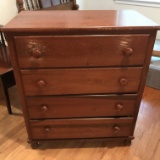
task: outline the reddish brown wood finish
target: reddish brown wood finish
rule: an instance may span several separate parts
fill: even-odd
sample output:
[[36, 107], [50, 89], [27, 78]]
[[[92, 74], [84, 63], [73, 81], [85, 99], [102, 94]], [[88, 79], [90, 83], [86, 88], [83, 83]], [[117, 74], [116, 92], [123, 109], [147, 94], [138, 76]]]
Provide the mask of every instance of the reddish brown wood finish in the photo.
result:
[[[80, 67], [85, 66], [83, 67], [92, 66], [121, 66], [138, 65], [142, 65], [144, 62], [145, 54], [148, 41], [149, 35], [136, 35], [128, 34], [130, 35], [125, 34], [126, 35], [113, 35], [107, 36], [109, 35], [85, 36], [43, 36], [15, 37], [16, 46], [19, 60], [19, 64], [21, 68], [36, 68], [65, 67]], [[132, 53], [128, 52], [131, 51]]]
[[119, 119], [113, 118], [92, 118], [88, 119], [84, 118], [82, 119], [66, 119], [54, 120], [34, 121], [30, 121], [31, 125], [31, 129], [33, 138], [36, 139], [56, 139], [63, 138], [61, 139], [70, 138], [95, 138], [102, 137], [100, 138], [109, 137], [124, 137], [130, 135], [131, 133], [133, 119], [131, 118], [123, 118]]
[[66, 12], [61, 11], [53, 12], [43, 11], [45, 12], [22, 12], [15, 18], [5, 26], [4, 30], [7, 37], [10, 49], [12, 62], [15, 72], [18, 89], [22, 104], [29, 141], [33, 147], [38, 140], [66, 138], [80, 138], [113, 137], [125, 138], [130, 142], [133, 138], [136, 121], [151, 56], [157, 30], [159, 30], [160, 26], [135, 11], [84, 11], [74, 12], [70, 11]]
[[114, 93], [124, 93], [122, 92], [129, 93], [136, 93], [138, 89], [141, 75], [142, 68], [140, 67], [137, 67], [133, 68], [98, 68], [70, 69], [56, 69], [50, 70], [52, 69], [44, 70], [23, 70], [22, 73], [22, 79], [24, 87], [25, 95], [29, 96], [42, 95], [52, 95], [75, 94], [91, 94]]
[[133, 116], [136, 100], [136, 95], [131, 96], [129, 95], [118, 96], [114, 95], [111, 96], [107, 95], [99, 96], [101, 95], [92, 95], [90, 96], [61, 96], [55, 97], [51, 96], [39, 97], [28, 97], [27, 99], [27, 103], [29, 115], [30, 118], [32, 119], [59, 118], [63, 118], [88, 117], [96, 117], [117, 116]]
[[[6, 25], [5, 30], [8, 32], [16, 32], [18, 33], [26, 32], [32, 37], [35, 33], [39, 32], [38, 36], [43, 35], [47, 35], [47, 34], [51, 35], [50, 32], [54, 32], [55, 34], [59, 34], [63, 35], [77, 33], [76, 35], [87, 34], [92, 34], [92, 35], [96, 34], [103, 35], [104, 31], [108, 35], [112, 34], [113, 35], [117, 33], [121, 34], [123, 33], [127, 34], [131, 33], [133, 34], [137, 32], [138, 34], [152, 33], [148, 31], [155, 31], [160, 29], [160, 26], [144, 16], [137, 12], [132, 10], [123, 10], [119, 11], [117, 10], [99, 11], [95, 11], [79, 11], [78, 12], [72, 11], [57, 11], [53, 12], [47, 11], [29, 11], [31, 12], [23, 11], [20, 13]], [[26, 34], [22, 33], [23, 37]], [[44, 30], [45, 34], [41, 32]], [[21, 23], [18, 23], [20, 19]]]

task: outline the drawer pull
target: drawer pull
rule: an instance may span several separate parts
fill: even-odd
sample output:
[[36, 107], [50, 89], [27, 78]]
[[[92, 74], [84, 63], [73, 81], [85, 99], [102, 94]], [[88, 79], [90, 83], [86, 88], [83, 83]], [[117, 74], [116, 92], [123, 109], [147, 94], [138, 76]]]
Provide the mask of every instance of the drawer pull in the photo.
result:
[[132, 55], [133, 53], [133, 49], [131, 48], [125, 48], [123, 51], [124, 55], [128, 57]]
[[36, 58], [40, 58], [41, 56], [41, 52], [39, 50], [35, 49], [32, 51], [32, 54], [35, 59]]
[[41, 107], [41, 110], [44, 112], [46, 112], [48, 109], [49, 108], [45, 105]]
[[118, 133], [120, 131], [120, 127], [118, 126], [114, 126], [113, 131], [114, 129], [114, 133]]
[[42, 80], [41, 80], [37, 82], [37, 85], [41, 88], [45, 87], [46, 85], [46, 83]]
[[120, 85], [124, 86], [128, 84], [128, 80], [125, 78], [120, 78]]
[[117, 103], [116, 105], [116, 109], [118, 112], [122, 110], [123, 110], [124, 107], [123, 106], [121, 103]]
[[45, 133], [48, 134], [49, 134], [51, 130], [49, 129], [51, 128], [48, 127], [44, 128]]

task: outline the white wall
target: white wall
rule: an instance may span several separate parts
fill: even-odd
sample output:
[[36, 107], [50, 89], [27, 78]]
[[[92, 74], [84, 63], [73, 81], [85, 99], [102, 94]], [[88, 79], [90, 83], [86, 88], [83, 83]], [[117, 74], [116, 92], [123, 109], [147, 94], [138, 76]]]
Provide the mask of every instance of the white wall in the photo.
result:
[[86, 1], [88, 0], [78, 0], [76, 1], [79, 6], [79, 10], [84, 10], [85, 7], [86, 9]]
[[0, 0], [0, 24], [3, 25], [4, 25], [14, 17], [17, 13], [16, 0]]
[[[83, 4], [82, 7], [79, 8], [82, 10], [112, 10], [116, 9], [120, 10], [125, 9], [129, 9], [129, 10], [131, 9], [136, 10], [145, 16], [151, 19], [157, 23], [160, 24], [160, 8], [150, 7], [139, 6], [131, 5], [119, 4], [114, 2], [114, 0], [79, 0], [79, 2]], [[160, 30], [157, 35], [157, 38], [160, 39]]]

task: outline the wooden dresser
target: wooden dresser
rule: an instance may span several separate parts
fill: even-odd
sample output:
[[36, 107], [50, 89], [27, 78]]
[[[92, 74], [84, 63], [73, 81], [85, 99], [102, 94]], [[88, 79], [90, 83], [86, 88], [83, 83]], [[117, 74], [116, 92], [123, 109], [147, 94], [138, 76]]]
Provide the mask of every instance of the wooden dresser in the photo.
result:
[[29, 140], [33, 148], [37, 147], [39, 142], [45, 140], [83, 138], [123, 138], [126, 143], [130, 143], [134, 137], [133, 135], [140, 104], [150, 61], [150, 57], [152, 52], [157, 30], [159, 30], [160, 26], [135, 11], [115, 11], [57, 11], [53, 12], [49, 11], [40, 11], [22, 12], [19, 14], [3, 28], [7, 38], [11, 55], [11, 59], [13, 66], [22, 107]]

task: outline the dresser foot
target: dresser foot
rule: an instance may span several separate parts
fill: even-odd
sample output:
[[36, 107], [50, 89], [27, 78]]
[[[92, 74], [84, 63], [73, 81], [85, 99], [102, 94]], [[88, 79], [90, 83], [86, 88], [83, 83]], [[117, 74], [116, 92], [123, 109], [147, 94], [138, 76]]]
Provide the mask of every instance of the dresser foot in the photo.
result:
[[28, 140], [27, 142], [30, 144], [32, 149], [34, 149], [38, 148], [39, 144], [39, 142], [38, 141]]
[[129, 146], [131, 145], [131, 141], [135, 138], [133, 137], [128, 137], [124, 139], [124, 145]]

